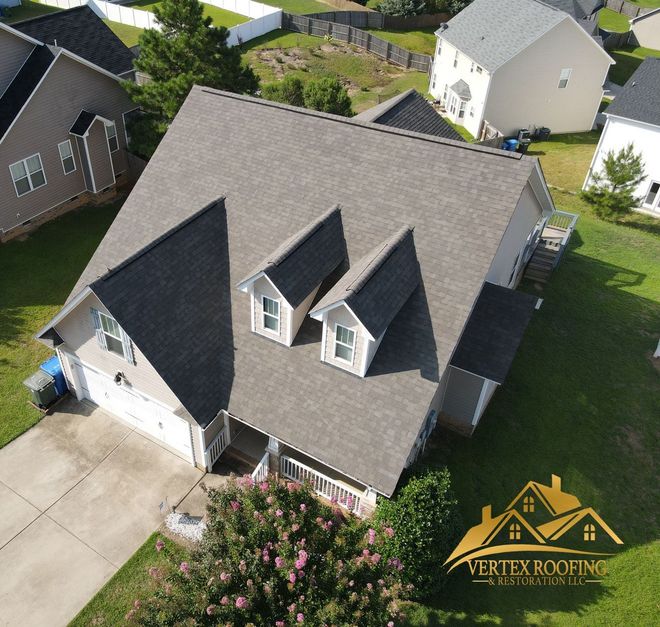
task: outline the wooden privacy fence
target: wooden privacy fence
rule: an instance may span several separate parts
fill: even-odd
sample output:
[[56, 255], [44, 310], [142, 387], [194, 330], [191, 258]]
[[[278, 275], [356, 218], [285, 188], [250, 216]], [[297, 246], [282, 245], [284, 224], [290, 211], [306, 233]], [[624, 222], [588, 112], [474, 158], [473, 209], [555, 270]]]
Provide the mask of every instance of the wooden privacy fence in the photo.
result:
[[626, 0], [605, 0], [605, 7], [613, 11], [632, 18], [636, 17], [654, 10], [653, 8], [641, 7], [631, 3]]
[[632, 31], [622, 32], [614, 32], [603, 29], [599, 29], [599, 34], [602, 38], [603, 42], [603, 47], [607, 50], [611, 50], [623, 47], [632, 42], [633, 35]]
[[373, 11], [364, 12], [339, 10], [327, 12], [307, 14], [304, 17], [348, 25], [358, 28], [366, 28], [408, 30], [418, 28], [436, 27], [450, 19], [451, 15], [447, 13], [429, 14], [407, 17], [392, 16]]
[[[335, 39], [361, 47], [393, 63], [407, 68], [429, 73], [432, 65], [432, 61], [430, 56], [409, 51], [369, 33], [349, 25], [304, 16], [282, 13], [282, 28], [291, 31], [321, 37], [330, 36]], [[362, 15], [371, 15], [369, 12]]]

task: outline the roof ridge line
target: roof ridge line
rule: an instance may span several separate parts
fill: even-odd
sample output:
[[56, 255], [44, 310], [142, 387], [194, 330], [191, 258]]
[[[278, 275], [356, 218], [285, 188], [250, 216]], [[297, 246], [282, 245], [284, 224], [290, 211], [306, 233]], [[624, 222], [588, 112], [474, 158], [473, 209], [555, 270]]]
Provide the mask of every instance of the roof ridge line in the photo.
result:
[[130, 256], [113, 268], [109, 269], [106, 273], [98, 277], [94, 282], [108, 279], [159, 245], [186, 226], [226, 199], [224, 195], [208, 204], [149, 243]]
[[499, 150], [488, 147], [415, 132], [384, 126], [379, 124], [316, 111], [245, 95], [232, 93], [201, 86], [197, 86], [199, 90], [210, 95], [251, 103], [258, 105], [282, 110], [352, 126], [356, 126], [381, 133], [405, 137], [418, 140], [472, 151], [497, 157], [522, 161], [524, 155], [519, 153]]

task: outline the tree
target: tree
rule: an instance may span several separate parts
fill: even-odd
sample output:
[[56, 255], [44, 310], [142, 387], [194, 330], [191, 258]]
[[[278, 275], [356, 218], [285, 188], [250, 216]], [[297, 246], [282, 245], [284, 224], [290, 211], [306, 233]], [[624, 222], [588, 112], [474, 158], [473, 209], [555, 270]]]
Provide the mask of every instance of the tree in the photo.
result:
[[304, 95], [303, 97], [304, 87], [303, 82], [298, 78], [288, 73], [282, 81], [268, 84], [262, 88], [262, 97], [269, 100], [301, 107], [304, 107]]
[[305, 86], [303, 95], [305, 107], [319, 111], [350, 117], [354, 115], [352, 109], [352, 104], [347, 92], [340, 82], [334, 78], [326, 77], [318, 80], [309, 81]]
[[422, 14], [426, 11], [426, 5], [424, 0], [383, 0], [377, 7], [378, 11], [386, 15], [406, 17]]
[[[271, 480], [255, 484], [249, 476], [238, 480], [232, 479], [222, 489], [208, 491], [207, 527], [199, 547], [188, 561], [171, 560], [168, 569], [151, 567], [148, 574], [154, 578], [155, 591], [150, 598], [136, 601], [128, 612], [126, 619], [145, 626], [196, 625], [200, 626], [235, 625], [339, 625], [390, 626], [400, 617], [399, 602], [407, 592], [399, 581], [404, 568], [396, 558], [384, 559], [379, 552], [385, 537], [364, 521], [334, 506], [323, 505], [315, 496], [309, 485]], [[163, 551], [164, 543], [160, 542], [155, 549]]]
[[441, 470], [431, 470], [409, 480], [393, 500], [380, 500], [376, 512], [376, 522], [384, 532], [386, 539], [383, 551], [385, 557], [397, 556], [405, 565], [402, 575], [403, 582], [414, 585], [414, 598], [419, 599], [427, 598], [437, 592], [445, 582], [445, 573], [442, 566], [459, 540], [461, 527], [456, 500], [453, 495], [449, 471], [445, 468]]
[[130, 125], [131, 149], [143, 156], [150, 157], [194, 84], [240, 93], [255, 93], [258, 88], [258, 79], [250, 67], [243, 66], [239, 47], [227, 47], [228, 30], [224, 27], [212, 27], [212, 18], [203, 16], [203, 5], [197, 0], [164, 0], [153, 9], [162, 30], [148, 29], [142, 33], [139, 40], [140, 54], [134, 63], [137, 70], [148, 76], [148, 80], [142, 85], [129, 81], [124, 82], [124, 86], [135, 103], [141, 107], [143, 115]]
[[602, 169], [592, 174], [590, 187], [581, 194], [584, 200], [593, 206], [595, 213], [603, 219], [612, 220], [629, 213], [640, 204], [641, 199], [635, 196], [634, 191], [645, 178], [644, 165], [641, 154], [635, 153], [633, 144], [631, 143], [617, 152], [613, 150], [608, 151], [602, 162]]
[[455, 15], [462, 11], [464, 9], [470, 4], [471, 4], [472, 0], [446, 0], [446, 5], [449, 12]]

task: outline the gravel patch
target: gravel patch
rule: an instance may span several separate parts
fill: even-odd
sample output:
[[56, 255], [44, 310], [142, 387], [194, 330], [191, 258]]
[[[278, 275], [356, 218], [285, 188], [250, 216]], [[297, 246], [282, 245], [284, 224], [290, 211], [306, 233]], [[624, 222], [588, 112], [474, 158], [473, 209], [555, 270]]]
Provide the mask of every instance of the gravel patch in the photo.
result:
[[165, 520], [166, 527], [173, 533], [194, 542], [199, 542], [206, 528], [206, 524], [202, 521], [201, 517], [189, 516], [185, 514], [175, 513], [170, 513]]

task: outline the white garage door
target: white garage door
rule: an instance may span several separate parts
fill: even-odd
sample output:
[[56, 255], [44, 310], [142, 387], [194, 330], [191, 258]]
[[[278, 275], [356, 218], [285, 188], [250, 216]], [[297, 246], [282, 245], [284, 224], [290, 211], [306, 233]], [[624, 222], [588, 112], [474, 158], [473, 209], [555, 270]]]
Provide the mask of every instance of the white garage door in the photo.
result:
[[82, 389], [83, 396], [108, 411], [118, 416], [156, 439], [181, 452], [188, 459], [192, 461], [192, 454], [189, 424], [164, 407], [145, 397], [135, 390], [115, 384], [111, 378], [85, 365], [71, 360]]

